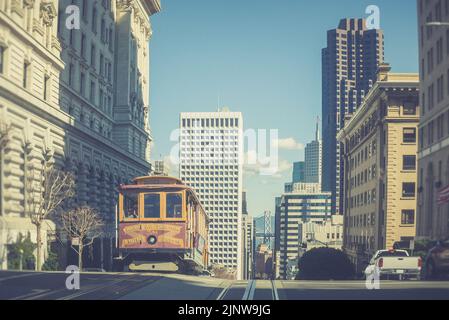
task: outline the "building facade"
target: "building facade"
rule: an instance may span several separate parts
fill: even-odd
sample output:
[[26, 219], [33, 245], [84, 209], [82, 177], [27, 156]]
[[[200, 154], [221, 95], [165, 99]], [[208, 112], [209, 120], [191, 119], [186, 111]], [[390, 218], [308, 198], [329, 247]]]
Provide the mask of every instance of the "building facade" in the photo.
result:
[[340, 250], [343, 245], [343, 215], [334, 215], [320, 223], [314, 222], [299, 223], [299, 244], [300, 250], [303, 253], [314, 248], [323, 247], [328, 247]]
[[293, 164], [292, 179], [292, 183], [296, 183], [305, 182], [305, 163], [304, 161], [300, 161], [298, 162], [294, 162]]
[[180, 113], [180, 162], [179, 167], [180, 179], [195, 189], [204, 207], [210, 218], [209, 235], [210, 254], [209, 263], [214, 264], [220, 264], [234, 271], [237, 279], [243, 279], [242, 248], [243, 243], [242, 230], [242, 191], [243, 139], [243, 118], [240, 112], [221, 111], [223, 112]]
[[154, 163], [154, 167], [153, 174], [155, 175], [168, 176], [168, 169], [166, 165], [164, 160], [155, 160]]
[[445, 239], [449, 237], [449, 181], [449, 28], [445, 26], [426, 26], [426, 22], [449, 22], [449, 1], [433, 0], [425, 1], [417, 0], [418, 10], [419, 42], [420, 74], [420, 103], [422, 111], [419, 127], [418, 178], [419, 192], [417, 222], [417, 233], [419, 237], [437, 240]]
[[327, 34], [327, 47], [322, 50], [322, 118], [323, 140], [323, 169], [322, 186], [323, 190], [332, 192], [333, 207], [331, 212], [339, 214], [341, 206], [340, 197], [343, 173], [341, 173], [340, 146], [337, 142], [336, 138], [338, 131], [344, 127], [345, 119], [353, 113], [361, 103], [363, 98], [376, 78], [377, 69], [384, 58], [384, 48], [383, 31], [375, 29], [367, 30], [364, 19], [342, 19], [336, 29], [329, 30]]
[[[18, 233], [26, 234], [34, 231], [26, 215], [25, 200], [26, 196], [24, 163], [38, 164], [45, 157], [55, 162], [57, 167], [74, 172], [76, 180], [76, 194], [74, 198], [76, 205], [88, 205], [100, 211], [106, 221], [108, 237], [101, 240], [101, 256], [98, 266], [110, 269], [112, 260], [113, 234], [116, 194], [115, 187], [120, 183], [129, 181], [133, 177], [150, 173], [150, 140], [148, 111], [149, 107], [149, 55], [148, 44], [151, 34], [150, 16], [160, 10], [159, 0], [137, 1], [39, 1], [1, 0], [0, 8], [0, 119], [12, 128], [10, 143], [1, 152], [0, 177], [0, 218], [3, 238], [0, 244], [3, 248], [12, 242]], [[66, 7], [74, 4], [80, 11], [80, 29], [68, 29]], [[7, 249], [0, 253], [0, 267], [5, 268], [7, 264]]]
[[338, 138], [344, 147], [343, 152], [345, 174], [344, 179], [343, 207], [344, 219], [344, 249], [359, 271], [364, 268], [365, 264], [376, 250], [392, 248], [394, 243], [401, 240], [406, 241], [414, 238], [416, 231], [415, 219], [416, 207], [417, 177], [416, 161], [419, 114], [418, 98], [419, 84], [418, 76], [414, 74], [392, 74], [387, 64], [382, 64], [379, 70], [378, 79], [360, 107], [340, 132]]
[[305, 174], [304, 183], [317, 183], [321, 185], [322, 181], [322, 142], [320, 138], [319, 126], [317, 122], [316, 129], [315, 138], [312, 142], [308, 143], [305, 148]]
[[252, 279], [254, 276], [254, 248], [255, 242], [254, 235], [255, 237], [254, 230], [255, 230], [253, 221], [253, 217], [247, 214], [242, 214], [242, 230], [243, 244], [242, 248], [243, 252], [242, 251], [243, 263], [243, 279]]
[[289, 261], [298, 258], [300, 241], [298, 229], [301, 223], [313, 222], [320, 223], [331, 217], [331, 193], [327, 192], [321, 192], [321, 186], [318, 184], [294, 183], [293, 192], [283, 194], [277, 202], [276, 215], [276, 222], [280, 224], [276, 229], [276, 242], [276, 249], [278, 248], [279, 254], [275, 269], [279, 268], [279, 275], [281, 279], [287, 279]]

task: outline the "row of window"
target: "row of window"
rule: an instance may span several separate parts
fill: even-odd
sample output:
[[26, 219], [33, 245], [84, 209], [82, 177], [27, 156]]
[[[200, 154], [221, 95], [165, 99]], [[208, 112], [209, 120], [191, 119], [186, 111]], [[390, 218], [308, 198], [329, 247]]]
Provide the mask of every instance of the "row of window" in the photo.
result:
[[437, 118], [430, 121], [424, 126], [420, 128], [420, 148], [421, 150], [426, 147], [429, 147], [438, 142], [446, 136], [449, 136], [449, 110], [448, 112], [440, 114]]
[[[78, 91], [81, 96], [88, 99], [93, 105], [97, 106], [105, 113], [111, 116], [112, 114], [112, 106], [113, 102], [112, 95], [105, 90], [101, 86], [97, 94], [97, 82], [96, 77], [92, 77], [89, 88], [89, 94], [87, 97], [86, 87], [87, 77], [84, 71], [80, 70], [79, 74], [79, 78]], [[70, 63], [68, 68], [68, 85], [72, 88], [74, 88], [74, 80], [75, 67], [73, 63]]]
[[238, 127], [239, 125], [239, 119], [237, 118], [219, 118], [221, 119], [216, 118], [196, 119], [186, 118], [188, 119], [182, 119], [182, 126], [183, 128], [198, 127], [196, 128], [203, 127]]

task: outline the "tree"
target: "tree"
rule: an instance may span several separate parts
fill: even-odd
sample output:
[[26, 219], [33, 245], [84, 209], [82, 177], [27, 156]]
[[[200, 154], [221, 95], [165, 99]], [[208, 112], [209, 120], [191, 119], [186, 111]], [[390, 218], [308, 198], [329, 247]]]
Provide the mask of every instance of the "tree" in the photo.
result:
[[308, 251], [300, 258], [298, 265], [299, 271], [296, 277], [297, 280], [342, 280], [353, 279], [355, 271], [353, 265], [347, 256], [343, 251], [330, 248], [320, 247], [322, 248], [315, 248]]
[[26, 168], [26, 200], [27, 212], [32, 222], [36, 227], [36, 270], [40, 271], [42, 266], [41, 257], [43, 244], [42, 239], [42, 226], [45, 220], [59, 209], [65, 200], [74, 196], [75, 192], [75, 180], [72, 173], [57, 169], [46, 152], [40, 168], [36, 168], [31, 161]]
[[[101, 236], [103, 232], [103, 227], [104, 223], [103, 220], [97, 211], [87, 206], [76, 208], [66, 212], [61, 213], [61, 224], [62, 228], [72, 240], [71, 246], [73, 250], [78, 253], [79, 259], [79, 270], [82, 270], [83, 260], [82, 261], [84, 247], [92, 245], [95, 239]], [[72, 241], [77, 238], [77, 247]]]

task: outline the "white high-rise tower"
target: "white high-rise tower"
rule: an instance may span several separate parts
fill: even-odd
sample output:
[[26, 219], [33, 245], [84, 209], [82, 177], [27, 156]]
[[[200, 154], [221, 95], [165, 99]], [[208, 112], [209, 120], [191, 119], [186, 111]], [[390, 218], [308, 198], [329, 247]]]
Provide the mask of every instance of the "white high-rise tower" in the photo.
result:
[[243, 272], [242, 265], [242, 186], [243, 144], [243, 121], [241, 112], [230, 112], [225, 110], [217, 112], [181, 113], [180, 122], [180, 179], [195, 189], [204, 207], [210, 218], [209, 232], [210, 264], [220, 264], [235, 271], [237, 279], [242, 279]]

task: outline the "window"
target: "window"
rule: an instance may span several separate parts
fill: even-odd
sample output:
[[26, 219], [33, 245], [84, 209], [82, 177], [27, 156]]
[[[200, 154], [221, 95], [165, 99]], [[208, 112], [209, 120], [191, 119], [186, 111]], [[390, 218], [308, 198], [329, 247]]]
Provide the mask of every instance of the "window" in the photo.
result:
[[86, 44], [85, 46], [86, 39], [86, 35], [83, 33], [81, 36], [81, 57], [85, 58], [86, 56]]
[[4, 60], [5, 60], [4, 56], [5, 48], [1, 46], [0, 47], [0, 74], [3, 74], [4, 72]]
[[44, 100], [47, 100], [48, 96], [49, 77], [50, 76], [44, 75], [43, 92], [43, 96]]
[[90, 88], [90, 101], [93, 103], [95, 103], [95, 90], [96, 92], [95, 82], [93, 81], [91, 81]]
[[68, 80], [69, 86], [72, 86], [73, 82], [73, 69], [74, 67], [72, 63], [70, 63], [69, 68], [69, 78]]
[[401, 224], [406, 225], [410, 225], [414, 224], [415, 216], [415, 211], [413, 210], [402, 210], [401, 217]]
[[126, 194], [125, 194], [123, 199], [124, 203], [123, 202], [124, 217], [130, 219], [134, 219], [138, 218], [139, 214], [138, 213], [138, 194], [136, 193], [128, 193]]
[[82, 16], [85, 20], [86, 19], [88, 12], [88, 0], [83, 0], [82, 7]]
[[85, 75], [82, 71], [80, 74], [80, 94], [84, 96], [85, 90]]
[[182, 194], [176, 193], [168, 193], [166, 197], [166, 206], [167, 206], [166, 210], [166, 214], [167, 218], [181, 218], [182, 216]]
[[434, 95], [435, 91], [434, 89], [434, 85], [433, 83], [428, 87], [427, 98], [428, 99], [427, 106], [428, 110], [429, 110], [433, 109], [434, 105]]
[[105, 42], [106, 42], [106, 34], [105, 21], [103, 18], [101, 21], [101, 31], [100, 36], [102, 41]]
[[145, 194], [144, 197], [144, 218], [160, 218], [160, 195], [158, 194]]
[[27, 62], [24, 62], [23, 69], [23, 83], [22, 83], [24, 88], [27, 88], [28, 84], [29, 70], [29, 66], [31, 65]]
[[402, 186], [402, 196], [404, 197], [411, 198], [415, 196], [415, 183], [403, 183]]
[[416, 115], [416, 105], [412, 102], [405, 102], [403, 108], [403, 114], [406, 115]]
[[437, 119], [437, 137], [438, 139], [442, 139], [444, 136], [444, 114], [441, 114]]
[[403, 142], [406, 143], [416, 143], [416, 128], [404, 128], [403, 131]]
[[437, 103], [441, 102], [444, 98], [444, 77], [442, 76], [437, 79]]
[[73, 47], [74, 41], [74, 31], [72, 28], [69, 32], [69, 41], [70, 45], [72, 45]]
[[95, 6], [94, 7], [92, 13], [92, 30], [95, 34], [97, 31], [97, 10]]
[[92, 44], [91, 47], [91, 56], [90, 61], [91, 59], [90, 63], [91, 61], [91, 66], [94, 70], [96, 67], [95, 65], [96, 61], [96, 48], [94, 44]]
[[416, 170], [416, 156], [414, 155], [404, 155], [403, 158], [403, 170]]
[[102, 53], [100, 53], [100, 75], [103, 75], [104, 71], [104, 57]]

